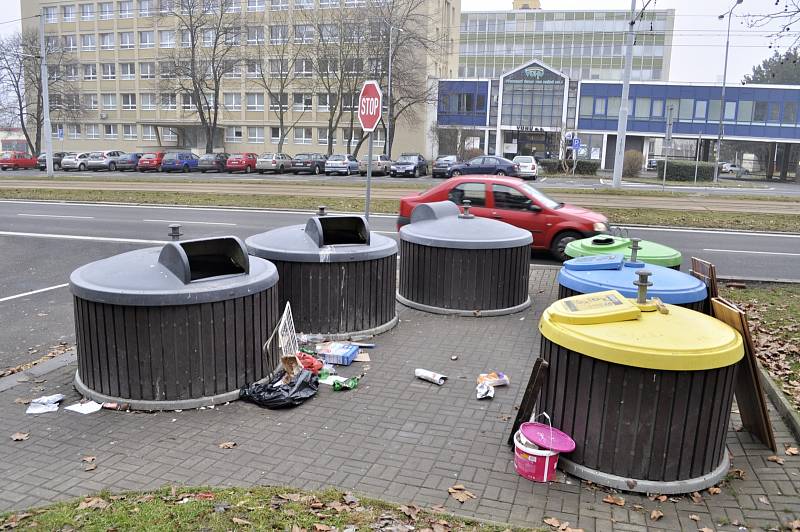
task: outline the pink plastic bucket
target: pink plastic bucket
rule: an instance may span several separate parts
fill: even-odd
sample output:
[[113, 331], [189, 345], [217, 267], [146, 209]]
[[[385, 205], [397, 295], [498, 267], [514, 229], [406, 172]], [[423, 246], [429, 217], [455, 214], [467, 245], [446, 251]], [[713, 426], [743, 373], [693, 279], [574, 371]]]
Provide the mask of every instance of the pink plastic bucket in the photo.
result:
[[514, 467], [518, 474], [529, 480], [542, 483], [551, 481], [555, 479], [555, 474], [559, 453], [548, 449], [538, 449], [535, 445], [530, 444], [522, 435], [519, 431], [515, 435], [514, 440], [515, 446]]

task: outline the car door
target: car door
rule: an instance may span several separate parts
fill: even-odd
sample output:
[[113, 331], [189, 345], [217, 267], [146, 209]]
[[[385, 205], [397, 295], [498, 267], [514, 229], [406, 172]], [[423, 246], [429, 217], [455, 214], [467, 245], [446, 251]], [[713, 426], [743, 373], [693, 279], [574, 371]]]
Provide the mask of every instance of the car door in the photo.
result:
[[482, 169], [483, 167], [483, 159], [486, 157], [476, 157], [467, 162], [467, 163], [464, 167], [463, 174], [473, 175], [480, 174], [484, 173]]
[[491, 184], [491, 217], [531, 232], [534, 247], [544, 247], [545, 216], [541, 213], [539, 206], [523, 192], [514, 187], [501, 184]]
[[491, 209], [488, 208], [486, 194], [487, 184], [480, 182], [471, 182], [467, 181], [454, 186], [449, 190], [447, 199], [455, 203], [461, 207], [466, 199], [471, 202], [470, 212], [476, 216], [487, 217], [491, 217]]

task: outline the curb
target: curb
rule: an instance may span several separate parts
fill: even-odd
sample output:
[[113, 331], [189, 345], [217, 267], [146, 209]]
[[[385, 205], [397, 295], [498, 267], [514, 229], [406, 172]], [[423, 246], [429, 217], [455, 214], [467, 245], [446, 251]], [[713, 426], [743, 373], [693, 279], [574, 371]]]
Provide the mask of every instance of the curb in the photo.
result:
[[718, 274], [717, 279], [722, 282], [729, 281], [736, 281], [758, 283], [788, 284], [800, 284], [800, 279], [796, 279], [766, 278], [749, 277], [739, 276], [732, 276], [728, 275], [720, 276]]
[[22, 376], [35, 377], [42, 377], [51, 372], [73, 363], [77, 363], [77, 352], [75, 346], [64, 353], [51, 359], [31, 367], [26, 370], [0, 378], [0, 392], [6, 391], [18, 385], [17, 379]]
[[759, 365], [761, 380], [764, 385], [766, 393], [782, 419], [796, 440], [800, 442], [800, 415], [785, 396], [783, 392], [768, 373]]

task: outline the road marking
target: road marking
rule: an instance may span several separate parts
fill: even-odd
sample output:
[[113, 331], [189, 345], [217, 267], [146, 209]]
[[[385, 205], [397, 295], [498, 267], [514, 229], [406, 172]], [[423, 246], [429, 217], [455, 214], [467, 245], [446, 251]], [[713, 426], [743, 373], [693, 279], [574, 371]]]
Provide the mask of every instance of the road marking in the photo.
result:
[[143, 222], [168, 223], [196, 224], [208, 225], [229, 226], [235, 226], [238, 225], [234, 223], [214, 222], [194, 221], [176, 220], [154, 219], [144, 219]]
[[16, 236], [36, 238], [44, 238], [87, 241], [109, 242], [137, 244], [163, 244], [168, 241], [156, 240], [134, 239], [124, 238], [104, 237], [77, 235], [61, 234], [39, 233], [22, 232], [0, 231], [0, 236]]
[[740, 231], [718, 230], [683, 228], [660, 227], [648, 226], [640, 226], [632, 225], [626, 226], [615, 226], [625, 229], [640, 231], [669, 232], [685, 233], [706, 234], [740, 236], [769, 237], [773, 237], [797, 239], [800, 238], [800, 234], [783, 233], [750, 232]]
[[80, 219], [95, 219], [91, 216], [82, 216], [60, 215], [38, 214], [22, 213], [18, 213], [17, 216], [32, 217], [57, 218]]
[[716, 252], [732, 253], [747, 254], [762, 254], [767, 255], [790, 256], [800, 256], [800, 253], [775, 252], [759, 251], [736, 250], [718, 249], [707, 248], [703, 251]]
[[2, 298], [0, 298], [0, 303], [16, 299], [49, 291], [69, 286], [68, 282], [63, 284], [61, 284], [48, 287], [19, 294]]

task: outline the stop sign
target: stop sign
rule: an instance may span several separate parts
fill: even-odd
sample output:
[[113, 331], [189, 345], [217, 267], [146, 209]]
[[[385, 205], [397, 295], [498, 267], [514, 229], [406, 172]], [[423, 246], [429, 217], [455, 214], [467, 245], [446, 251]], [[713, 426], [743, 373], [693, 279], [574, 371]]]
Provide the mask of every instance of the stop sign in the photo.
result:
[[382, 111], [382, 92], [377, 82], [373, 80], [365, 81], [360, 93], [358, 109], [358, 118], [364, 132], [371, 132], [375, 130], [381, 117]]

